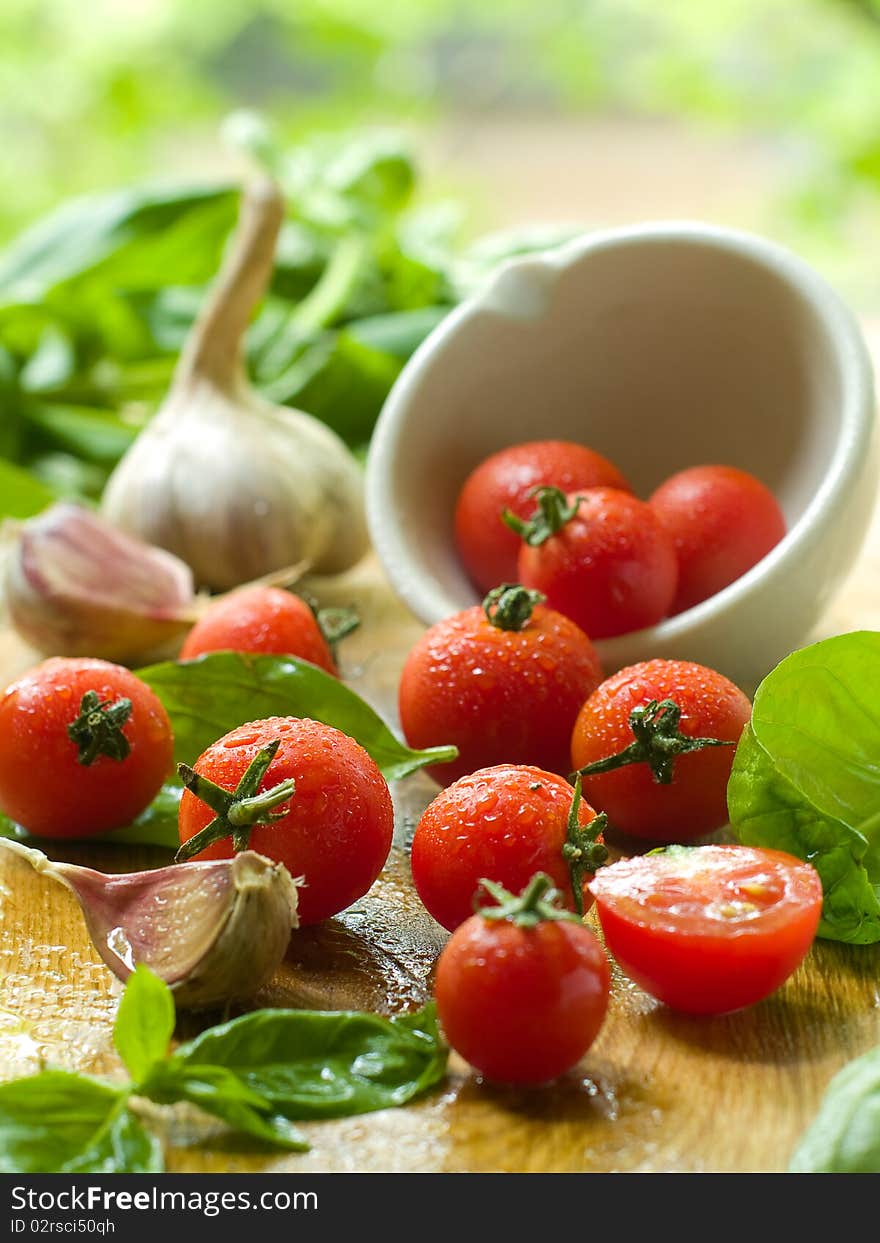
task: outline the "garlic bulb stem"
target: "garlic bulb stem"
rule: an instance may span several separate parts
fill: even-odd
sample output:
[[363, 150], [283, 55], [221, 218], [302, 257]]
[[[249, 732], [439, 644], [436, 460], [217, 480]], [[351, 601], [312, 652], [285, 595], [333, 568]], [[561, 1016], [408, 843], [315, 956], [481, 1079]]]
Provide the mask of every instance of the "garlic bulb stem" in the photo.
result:
[[239, 220], [227, 257], [189, 336], [176, 368], [173, 387], [209, 379], [225, 390], [246, 386], [243, 343], [251, 312], [266, 291], [273, 272], [275, 250], [284, 212], [283, 200], [276, 184], [267, 177], [248, 184], [243, 194]]

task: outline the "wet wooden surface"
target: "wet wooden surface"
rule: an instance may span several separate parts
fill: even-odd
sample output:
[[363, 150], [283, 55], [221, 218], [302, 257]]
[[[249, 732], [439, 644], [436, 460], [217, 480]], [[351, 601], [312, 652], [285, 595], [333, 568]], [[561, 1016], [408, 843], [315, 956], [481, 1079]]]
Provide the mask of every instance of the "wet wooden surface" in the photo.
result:
[[[313, 1146], [310, 1153], [278, 1156], [232, 1146], [213, 1126], [199, 1127], [189, 1118], [174, 1125], [168, 1169], [182, 1171], [772, 1171], [784, 1169], [799, 1135], [812, 1118], [829, 1079], [845, 1062], [880, 1042], [880, 948], [817, 943], [802, 968], [773, 998], [740, 1014], [709, 1020], [675, 1016], [616, 973], [610, 1012], [602, 1032], [577, 1072], [541, 1091], [519, 1092], [485, 1086], [454, 1056], [446, 1084], [432, 1095], [403, 1109], [303, 1126]], [[45, 1063], [96, 1073], [117, 1072], [110, 1032], [120, 989], [89, 943], [83, 921], [72, 896], [16, 858], [0, 855], [0, 1078], [30, 1073]], [[254, 1003], [393, 1011], [420, 1003], [429, 993], [431, 968], [444, 938], [412, 892], [404, 845], [413, 823], [437, 787], [421, 774], [396, 787], [397, 842], [383, 876], [370, 895], [338, 919], [295, 935], [285, 964]], [[422, 629], [393, 598], [374, 562], [369, 560], [334, 587], [335, 602], [357, 602], [365, 624], [347, 643], [344, 671], [351, 685], [393, 719], [395, 686], [403, 656]], [[822, 626], [822, 634], [880, 625], [880, 521], [876, 520], [859, 566]], [[107, 870], [128, 870], [163, 862], [162, 852], [101, 845], [73, 849], [65, 856]], [[35, 659], [9, 632], [0, 633], [0, 678], [5, 682]]]

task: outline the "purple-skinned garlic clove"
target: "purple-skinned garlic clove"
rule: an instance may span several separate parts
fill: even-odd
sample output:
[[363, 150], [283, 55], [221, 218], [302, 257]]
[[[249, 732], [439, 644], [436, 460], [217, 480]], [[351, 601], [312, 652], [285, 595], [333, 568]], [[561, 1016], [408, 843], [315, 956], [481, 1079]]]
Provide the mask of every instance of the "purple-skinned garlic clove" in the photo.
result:
[[248, 997], [266, 983], [284, 956], [292, 929], [297, 927], [297, 885], [284, 866], [252, 851], [243, 851], [229, 859], [190, 862], [138, 873], [108, 875], [85, 867], [49, 860], [42, 852], [5, 840], [2, 845], [25, 857], [36, 870], [65, 885], [78, 898], [94, 947], [110, 970], [123, 982], [138, 964], [145, 964], [169, 985], [179, 1008], [201, 1009]]
[[20, 635], [44, 655], [95, 656], [128, 664], [161, 655], [176, 643], [195, 621], [197, 604], [191, 571], [179, 558], [120, 531], [88, 509], [70, 502], [58, 502], [36, 517], [19, 524], [10, 524], [11, 538], [6, 557], [4, 591], [9, 619]]

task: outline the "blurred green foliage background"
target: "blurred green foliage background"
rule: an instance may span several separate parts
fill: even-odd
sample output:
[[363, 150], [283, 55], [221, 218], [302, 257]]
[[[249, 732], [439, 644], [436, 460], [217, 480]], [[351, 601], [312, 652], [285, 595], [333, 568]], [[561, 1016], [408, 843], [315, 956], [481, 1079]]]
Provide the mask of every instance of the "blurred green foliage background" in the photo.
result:
[[237, 211], [235, 187], [255, 161], [271, 168], [285, 191], [288, 212], [271, 291], [248, 335], [248, 359], [254, 381], [269, 398], [313, 412], [362, 452], [388, 390], [414, 347], [500, 256], [585, 228], [652, 218], [689, 217], [758, 230], [790, 245], [819, 267], [863, 313], [880, 310], [880, 0], [481, 0], [36, 0], [1, 0], [0, 28], [0, 513], [31, 514], [59, 494], [96, 499], [113, 465], [164, 396], [183, 339], [216, 269]]
[[[681, 205], [780, 235], [823, 265], [864, 303], [880, 299], [880, 0], [540, 0], [382, 0], [89, 0], [5, 0], [0, 8], [0, 98], [2, 109], [0, 241], [72, 193], [123, 184], [157, 173], [214, 173], [230, 162], [218, 136], [220, 119], [232, 109], [251, 105], [267, 111], [290, 139], [312, 129], [379, 122], [405, 126], [424, 145], [428, 176], [423, 193], [457, 191], [470, 203], [469, 224], [520, 223], [537, 204], [532, 190], [519, 208], [510, 167], [497, 173], [505, 201], [494, 198], [495, 159], [480, 159], [487, 126], [505, 131], [493, 150], [506, 152], [525, 183], [546, 164], [548, 144], [571, 174], [569, 201], [549, 200], [543, 214], [594, 223], [614, 217], [658, 214], [650, 194], [651, 142], [645, 124], [657, 127], [657, 182], [681, 176]], [[686, 195], [686, 184], [699, 182], [706, 144], [713, 146], [705, 178], [724, 152], [731, 186], [728, 206]], [[631, 154], [645, 177], [634, 186], [641, 201], [608, 203], [607, 178], [619, 174], [633, 131], [641, 135]], [[656, 208], [676, 209], [675, 193], [658, 194]], [[566, 184], [561, 170], [546, 174], [554, 184]]]

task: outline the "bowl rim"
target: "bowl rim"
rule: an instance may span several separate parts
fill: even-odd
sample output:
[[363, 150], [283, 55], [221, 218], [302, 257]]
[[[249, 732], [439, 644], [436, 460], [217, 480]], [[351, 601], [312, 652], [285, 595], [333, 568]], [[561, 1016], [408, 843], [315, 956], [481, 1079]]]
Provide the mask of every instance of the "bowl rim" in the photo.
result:
[[[513, 273], [535, 267], [562, 270], [575, 267], [602, 250], [662, 242], [716, 248], [764, 268], [790, 287], [807, 307], [829, 342], [838, 367], [841, 390], [840, 434], [816, 492], [782, 539], [763, 559], [728, 586], [691, 608], [644, 629], [596, 641], [599, 652], [607, 654], [638, 641], [675, 642], [753, 594], [765, 578], [774, 575], [794, 554], [815, 541], [826, 517], [834, 513], [845, 490], [868, 455], [875, 419], [873, 372], [870, 356], [856, 317], [837, 292], [810, 264], [779, 243], [746, 231], [690, 220], [667, 220], [589, 231], [556, 247], [503, 261], [483, 285], [455, 308], [429, 334], [406, 363], [386, 399], [375, 428], [366, 463], [365, 495], [370, 538], [395, 590], [416, 616], [430, 625], [437, 620], [436, 609], [425, 609], [428, 572], [410, 556], [408, 543], [389, 509], [392, 490], [392, 465], [406, 416], [414, 401], [426, 364], [474, 319], [488, 313], [502, 317], [506, 314], [497, 292]], [[438, 601], [446, 593], [437, 586], [433, 593]]]

